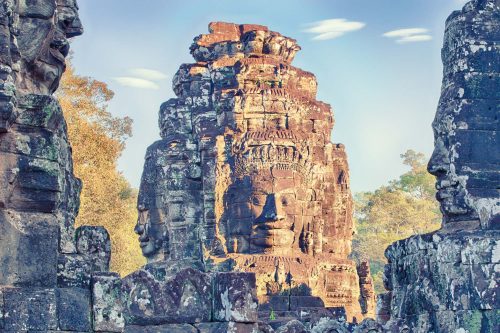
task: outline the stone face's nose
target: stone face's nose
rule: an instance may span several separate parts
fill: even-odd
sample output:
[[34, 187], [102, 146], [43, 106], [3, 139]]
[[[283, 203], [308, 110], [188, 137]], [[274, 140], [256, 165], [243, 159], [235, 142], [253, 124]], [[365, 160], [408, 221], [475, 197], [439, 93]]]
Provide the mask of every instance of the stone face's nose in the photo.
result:
[[143, 225], [139, 223], [139, 220], [134, 229], [135, 234], [142, 235], [144, 232], [144, 227]]
[[446, 175], [449, 170], [449, 166], [451, 162], [449, 156], [449, 152], [442, 138], [437, 138], [435, 144], [435, 148], [427, 166], [428, 172], [437, 177]]
[[273, 193], [274, 194], [269, 194], [266, 199], [266, 202], [263, 209], [262, 216], [264, 221], [262, 222], [272, 222], [277, 221], [283, 219], [282, 208], [279, 201], [277, 200], [277, 196]]
[[83, 26], [78, 16], [76, 16], [71, 22], [66, 31], [66, 35], [68, 38], [72, 38], [83, 34], [84, 28], [83, 30]]
[[76, 12], [72, 12], [67, 15], [61, 15], [60, 20], [63, 20], [60, 24], [66, 36], [66, 38], [72, 38], [83, 34], [84, 31], [83, 26], [77, 13]]

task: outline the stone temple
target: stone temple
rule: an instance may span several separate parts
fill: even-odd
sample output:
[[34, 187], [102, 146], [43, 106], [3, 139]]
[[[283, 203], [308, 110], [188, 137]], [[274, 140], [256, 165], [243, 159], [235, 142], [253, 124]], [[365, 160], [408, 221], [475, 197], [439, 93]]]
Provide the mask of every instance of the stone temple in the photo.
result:
[[314, 75], [290, 65], [300, 48], [295, 41], [263, 26], [214, 22], [209, 25], [210, 33], [196, 37], [190, 49], [196, 63], [182, 65], [173, 79], [173, 88], [177, 96], [161, 106], [159, 123], [162, 139], [148, 148], [139, 197], [140, 218], [136, 230], [140, 236], [142, 250], [150, 262], [175, 267], [193, 266], [208, 271], [235, 271], [256, 273], [260, 311], [269, 315], [270, 310], [284, 314], [302, 307], [345, 308], [349, 320], [374, 315], [374, 293], [369, 273], [360, 281], [355, 263], [349, 259], [353, 231], [352, 206], [346, 153], [343, 145], [331, 143], [330, 138], [334, 120], [330, 106], [316, 100], [317, 83]]
[[329, 105], [317, 101], [315, 76], [290, 65], [299, 48], [296, 41], [260, 26], [212, 22], [209, 34], [198, 36], [190, 48], [196, 63], [181, 66], [172, 83], [177, 97], [161, 105], [159, 125], [162, 139], [148, 147], [138, 201], [139, 218], [135, 229], [148, 264], [124, 278], [108, 271], [111, 244], [105, 228], [87, 226], [74, 229], [74, 220], [78, 212], [81, 183], [74, 175], [65, 119], [54, 94], [65, 67], [64, 60], [69, 51], [68, 39], [83, 33], [76, 0], [1, 0], [0, 5], [0, 333], [34, 332], [223, 333], [433, 332], [438, 333], [499, 332], [500, 230], [498, 123], [500, 92], [500, 0], [471, 0], [447, 19], [442, 55], [444, 67], [442, 92], [433, 126], [435, 134], [435, 149], [427, 169], [437, 177], [438, 198], [444, 218], [441, 230], [399, 241], [386, 249], [385, 294], [379, 296], [375, 315], [373, 287], [368, 263], [354, 264], [349, 258], [353, 229], [349, 174], [344, 146], [329, 142], [334, 118]]

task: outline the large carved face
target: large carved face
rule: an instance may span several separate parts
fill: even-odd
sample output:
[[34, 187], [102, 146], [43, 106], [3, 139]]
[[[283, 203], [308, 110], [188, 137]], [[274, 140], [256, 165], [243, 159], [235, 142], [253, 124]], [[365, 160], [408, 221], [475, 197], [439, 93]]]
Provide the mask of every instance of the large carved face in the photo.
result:
[[161, 196], [158, 196], [158, 188], [160, 181], [157, 171], [160, 158], [156, 153], [159, 149], [158, 145], [153, 145], [147, 151], [145, 164], [138, 196], [137, 208], [138, 210], [138, 218], [136, 226], [134, 230], [139, 236], [139, 242], [143, 255], [147, 258], [148, 262], [151, 262], [163, 259], [164, 252], [168, 247], [168, 236], [165, 225], [165, 212], [160, 208], [164, 206], [161, 203]]
[[18, 82], [21, 88], [34, 93], [49, 94], [55, 91], [65, 68], [65, 58], [69, 52], [69, 44], [68, 39], [82, 34], [83, 30], [78, 14], [78, 8], [76, 0], [42, 0], [36, 1], [20, 0], [19, 7], [19, 31], [17, 38], [24, 73], [22, 81]]
[[436, 187], [438, 191], [436, 197], [440, 203], [445, 225], [449, 222], [463, 222], [480, 221], [482, 226], [488, 228], [500, 224], [500, 202], [498, 188], [498, 174], [495, 170], [500, 162], [498, 133], [495, 129], [495, 114], [498, 106], [494, 100], [487, 101], [458, 100], [439, 107], [433, 125], [435, 137], [435, 148], [428, 165], [429, 172], [437, 177]]
[[161, 222], [161, 217], [157, 209], [152, 211], [140, 205], [139, 210], [139, 217], [134, 231], [139, 235], [139, 241], [142, 253], [148, 260], [150, 262], [158, 260], [163, 254], [164, 243], [166, 239], [166, 229], [164, 223]]
[[225, 197], [225, 202], [227, 218], [227, 226], [229, 235], [228, 246], [230, 252], [245, 253], [256, 253], [289, 254], [293, 251], [299, 251], [306, 246], [308, 231], [313, 223], [316, 208], [313, 201], [309, 200], [309, 193], [301, 173], [290, 169], [283, 169], [277, 164], [263, 168], [237, 179], [230, 187]]

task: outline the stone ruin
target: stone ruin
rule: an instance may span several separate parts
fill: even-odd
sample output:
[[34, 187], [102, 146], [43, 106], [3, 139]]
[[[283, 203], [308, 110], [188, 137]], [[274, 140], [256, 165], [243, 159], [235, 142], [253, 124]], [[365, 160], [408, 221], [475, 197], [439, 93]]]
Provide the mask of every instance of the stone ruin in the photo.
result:
[[139, 194], [138, 209], [140, 215], [136, 230], [140, 237], [141, 247], [151, 266], [165, 266], [170, 270], [191, 267], [209, 272], [230, 271], [255, 273], [260, 315], [268, 318], [273, 311], [277, 316], [291, 317], [310, 308], [345, 308], [348, 321], [374, 315], [375, 301], [371, 278], [365, 264], [363, 280], [359, 279], [355, 263], [349, 259], [353, 232], [352, 203], [346, 154], [343, 145], [329, 142], [333, 124], [333, 115], [330, 106], [316, 100], [317, 83], [314, 75], [290, 65], [299, 47], [294, 40], [260, 26], [216, 22], [209, 25], [210, 34], [198, 36], [190, 48], [196, 63], [182, 65], [173, 79], [173, 89], [178, 97], [165, 102], [161, 107], [159, 124], [162, 138], [149, 147]]
[[474, 0], [448, 18], [443, 51], [444, 73], [443, 90], [435, 121], [435, 150], [428, 167], [437, 178], [438, 197], [443, 214], [442, 230], [400, 241], [388, 247], [385, 282], [388, 292], [378, 298], [377, 322], [368, 318], [358, 325], [348, 323], [374, 316], [374, 295], [368, 262], [356, 266], [349, 258], [353, 227], [349, 175], [344, 146], [329, 142], [334, 120], [329, 106], [315, 100], [316, 81], [313, 75], [290, 65], [299, 48], [295, 41], [261, 26], [211, 23], [210, 33], [196, 38], [190, 50], [197, 63], [181, 66], [172, 85], [177, 96], [160, 107], [161, 139], [148, 148], [138, 201], [139, 217], [136, 230], [147, 265], [123, 279], [109, 271], [110, 243], [107, 231], [99, 227], [73, 227], [81, 184], [73, 174], [71, 152], [61, 108], [52, 95], [57, 88], [69, 47], [67, 39], [82, 33], [75, 0], [3, 0], [0, 4], [0, 316], [0, 332], [188, 332], [199, 333], [232, 332], [498, 332], [499, 204], [498, 112], [500, 7], [499, 0]]
[[453, 12], [447, 20], [442, 54], [444, 74], [441, 96], [433, 126], [435, 137], [435, 148], [428, 165], [428, 171], [437, 177], [437, 196], [443, 215], [442, 227], [439, 231], [406, 239], [393, 244], [385, 251], [389, 263], [385, 268], [385, 286], [389, 292], [380, 298], [379, 318], [383, 323], [389, 319], [388, 327], [407, 327], [410, 332], [500, 332], [500, 287], [500, 197], [499, 193], [500, 177], [500, 143], [498, 135], [500, 100], [500, 0], [475, 0], [466, 4], [462, 10]]
[[15, 0], [1, 0], [0, 6], [0, 332], [34, 332], [71, 331], [88, 332], [92, 330], [91, 283], [93, 272], [108, 270], [110, 255], [110, 241], [106, 230], [100, 227], [82, 227], [75, 231], [74, 221], [78, 211], [81, 183], [73, 174], [71, 150], [67, 135], [66, 125], [60, 105], [51, 94], [56, 90], [65, 67], [65, 58], [69, 51], [68, 38], [80, 35], [83, 31], [77, 12], [78, 8], [74, 0], [41, 0], [37, 1]]

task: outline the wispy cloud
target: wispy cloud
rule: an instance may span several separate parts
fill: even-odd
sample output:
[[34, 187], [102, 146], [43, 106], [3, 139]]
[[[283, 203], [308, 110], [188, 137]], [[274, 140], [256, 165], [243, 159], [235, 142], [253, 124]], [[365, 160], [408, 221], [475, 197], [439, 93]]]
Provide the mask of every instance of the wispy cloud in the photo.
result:
[[114, 77], [114, 80], [123, 86], [144, 89], [157, 90], [161, 87], [156, 83], [152, 81], [160, 81], [166, 79], [167, 75], [159, 71], [145, 68], [132, 68], [127, 71], [133, 76], [126, 76]]
[[119, 83], [119, 84], [124, 86], [142, 89], [146, 89], [157, 90], [160, 88], [159, 85], [149, 80], [133, 77], [115, 77], [114, 80]]
[[316, 40], [327, 40], [337, 38], [342, 36], [349, 32], [357, 31], [365, 27], [367, 25], [362, 22], [351, 21], [344, 19], [328, 19], [307, 24], [308, 28], [302, 30], [307, 33], [315, 34], [315, 36], [311, 39]]
[[168, 76], [163, 73], [159, 71], [150, 69], [142, 68], [133, 68], [129, 70], [129, 73], [136, 77], [139, 77], [147, 80], [154, 81], [158, 81], [166, 79]]
[[396, 43], [404, 43], [419, 42], [432, 40], [432, 36], [429, 34], [429, 30], [424, 28], [408, 28], [404, 29], [400, 29], [387, 32], [383, 34], [384, 37], [396, 39]]
[[404, 43], [419, 42], [432, 40], [432, 36], [428, 35], [414, 35], [412, 36], [408, 36], [401, 38], [396, 41], [398, 43]]

